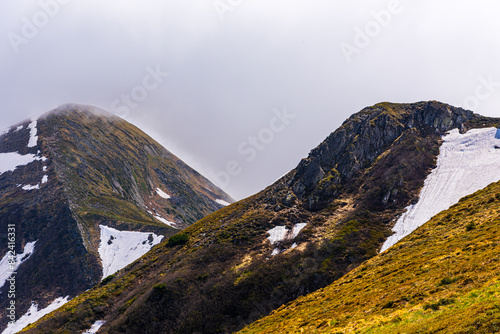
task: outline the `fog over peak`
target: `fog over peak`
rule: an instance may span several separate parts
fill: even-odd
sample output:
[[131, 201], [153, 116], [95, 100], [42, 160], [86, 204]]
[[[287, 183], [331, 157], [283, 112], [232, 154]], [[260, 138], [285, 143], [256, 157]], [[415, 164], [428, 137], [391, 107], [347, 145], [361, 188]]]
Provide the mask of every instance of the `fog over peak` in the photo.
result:
[[437, 100], [490, 116], [500, 116], [500, 48], [497, 37], [500, 25], [497, 15], [500, 4], [493, 0], [396, 1], [285, 0], [265, 1], [194, 0], [189, 2], [156, 0], [144, 2], [125, 0], [98, 1], [94, 0], [27, 0], [0, 3], [0, 86], [0, 128], [5, 128], [24, 119], [40, 115], [66, 103], [93, 105], [115, 114], [137, 125], [190, 165], [219, 185], [235, 198], [245, 197], [262, 189], [291, 169], [351, 114], [381, 101], [402, 102]]

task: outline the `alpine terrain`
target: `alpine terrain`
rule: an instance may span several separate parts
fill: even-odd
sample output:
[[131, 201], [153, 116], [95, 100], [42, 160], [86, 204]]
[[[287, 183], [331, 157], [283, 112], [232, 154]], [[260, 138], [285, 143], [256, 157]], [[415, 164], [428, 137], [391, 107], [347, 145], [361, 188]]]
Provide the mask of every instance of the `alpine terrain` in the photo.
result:
[[64, 105], [36, 119], [19, 123], [6, 130], [0, 137], [0, 327], [6, 333], [15, 332], [104, 280], [108, 280], [118, 271], [148, 252], [152, 247], [205, 216], [223, 207], [221, 203], [233, 201], [230, 197], [134, 126], [121, 119], [94, 107], [74, 105]]
[[[366, 108], [350, 117], [293, 170], [260, 193], [214, 212], [162, 242], [134, 263], [25, 329], [26, 333], [82, 333], [86, 331], [106, 333], [232, 333], [262, 319], [244, 330], [257, 333], [296, 332], [314, 333], [316, 329], [340, 333], [360, 322], [387, 322], [404, 324], [423, 312], [421, 302], [428, 302], [430, 309], [453, 304], [449, 301], [455, 297], [445, 291], [452, 286], [462, 285], [467, 289], [480, 288], [481, 278], [468, 282], [467, 265], [486, 266], [485, 250], [493, 250], [497, 243], [484, 241], [479, 245], [472, 242], [494, 230], [486, 221], [495, 220], [495, 185], [477, 194], [472, 194], [500, 180], [498, 169], [500, 150], [499, 119], [483, 117], [472, 112], [434, 101], [410, 104], [382, 103]], [[261, 319], [279, 308], [277, 317]], [[437, 278], [428, 276], [436, 273], [433, 268], [442, 271]], [[313, 304], [315, 298], [323, 298], [324, 303]], [[311, 308], [303, 307], [302, 301], [307, 301]], [[280, 307], [301, 297], [287, 307]], [[416, 229], [418, 234], [407, 236]], [[431, 222], [420, 227], [437, 214]], [[336, 304], [338, 294], [342, 299]]]

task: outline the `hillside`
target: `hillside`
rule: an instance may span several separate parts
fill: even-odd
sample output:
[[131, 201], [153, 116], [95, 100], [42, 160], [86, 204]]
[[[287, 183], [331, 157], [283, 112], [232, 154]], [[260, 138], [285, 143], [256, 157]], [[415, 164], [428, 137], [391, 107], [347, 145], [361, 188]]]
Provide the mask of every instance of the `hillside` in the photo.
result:
[[500, 269], [500, 182], [463, 199], [451, 208], [439, 214], [412, 234], [387, 251], [373, 258], [331, 285], [280, 308], [271, 315], [249, 326], [238, 333], [425, 333], [496, 333], [500, 331], [500, 282], [497, 274]]
[[86, 330], [98, 321], [102, 326], [100, 332], [139, 333], [228, 333], [238, 330], [268, 314], [285, 303], [329, 285], [377, 254], [389, 236], [396, 221], [409, 205], [417, 203], [425, 180], [436, 166], [443, 134], [454, 129], [464, 133], [473, 128], [498, 127], [500, 119], [487, 118], [438, 102], [420, 102], [413, 104], [382, 103], [364, 109], [351, 117], [284, 177], [258, 194], [220, 210], [202, 219], [160, 245], [110, 280], [76, 298], [57, 311], [29, 328], [28, 333], [74, 333]]
[[[215, 202], [220, 199], [231, 202], [231, 198], [136, 127], [121, 119], [94, 107], [74, 105], [65, 105], [34, 120], [24, 121], [9, 128], [0, 137], [0, 259], [0, 329], [5, 328], [8, 320], [6, 307], [13, 300], [16, 304], [15, 320], [30, 310], [34, 313], [62, 300], [67, 301], [98, 283], [106, 276], [136, 260], [165, 238], [223, 206]], [[10, 276], [14, 277], [11, 284], [6, 281]], [[11, 289], [16, 298], [11, 298]]]

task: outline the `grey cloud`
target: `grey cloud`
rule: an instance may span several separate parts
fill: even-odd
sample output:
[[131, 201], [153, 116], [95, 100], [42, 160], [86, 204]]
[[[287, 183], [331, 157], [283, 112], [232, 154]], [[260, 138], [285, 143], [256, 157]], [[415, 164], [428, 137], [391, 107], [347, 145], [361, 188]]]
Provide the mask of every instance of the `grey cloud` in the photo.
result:
[[[126, 114], [126, 118], [146, 131], [180, 157], [207, 176], [226, 171], [228, 162], [239, 162], [240, 171], [224, 189], [236, 198], [242, 198], [262, 189], [292, 168], [352, 113], [381, 101], [410, 102], [435, 99], [461, 106], [468, 97], [474, 94], [482, 79], [491, 76], [500, 83], [499, 47], [497, 39], [500, 23], [495, 16], [500, 6], [496, 1], [401, 1], [402, 10], [356, 54], [347, 62], [340, 48], [342, 42], [354, 45], [357, 28], [363, 30], [375, 21], [373, 13], [387, 10], [390, 1], [342, 1], [262, 0], [242, 1], [220, 19], [212, 1], [116, 1], [68, 0], [40, 31], [15, 53], [8, 39], [9, 33], [21, 33], [24, 17], [30, 19], [41, 10], [40, 4], [57, 0], [0, 2], [0, 66], [1, 128], [69, 102], [95, 105], [110, 111], [114, 101], [142, 84], [148, 68], [159, 67], [171, 74], [155, 88], [147, 91], [147, 96]], [[297, 118], [279, 132], [251, 162], [237, 148], [268, 127], [275, 108], [285, 108]], [[500, 87], [493, 87], [488, 98], [480, 100], [475, 111], [492, 116], [499, 116]]]

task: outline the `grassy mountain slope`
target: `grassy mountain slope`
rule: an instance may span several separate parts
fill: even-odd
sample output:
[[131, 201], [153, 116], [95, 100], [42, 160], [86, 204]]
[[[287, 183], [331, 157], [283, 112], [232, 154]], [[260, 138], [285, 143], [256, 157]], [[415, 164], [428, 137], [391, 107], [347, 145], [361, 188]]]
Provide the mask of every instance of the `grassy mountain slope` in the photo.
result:
[[[100, 242], [100, 224], [123, 230], [151, 232], [169, 237], [179, 231], [155, 219], [157, 215], [176, 223], [180, 229], [223, 207], [214, 201], [220, 199], [232, 202], [231, 198], [198, 173], [190, 168], [135, 126], [113, 115], [89, 106], [65, 105], [40, 117], [36, 124], [37, 141], [32, 146], [28, 145], [33, 133], [28, 126], [30, 121], [22, 122], [0, 136], [0, 153], [34, 155], [39, 159], [28, 164], [0, 174], [0, 256], [7, 254], [7, 226], [12, 223], [16, 228], [15, 250], [21, 254], [26, 243], [36, 241], [34, 254], [18, 268], [16, 278], [16, 305], [17, 317], [23, 315], [33, 301], [43, 308], [59, 297], [74, 297], [98, 283], [102, 278], [102, 268], [98, 249]], [[0, 296], [0, 329], [6, 325], [7, 285], [3, 285]], [[157, 194], [157, 187], [172, 197], [166, 200]], [[22, 185], [37, 185], [40, 189], [24, 190]]]
[[497, 276], [500, 266], [500, 182], [465, 198], [448, 210], [443, 212], [392, 248], [368, 261], [328, 287], [283, 306], [271, 315], [245, 328], [240, 333], [475, 333], [496, 333], [500, 331], [500, 281]]
[[[242, 328], [284, 304], [328, 285], [374, 256], [391, 231], [395, 219], [408, 205], [417, 201], [419, 191], [435, 163], [441, 141], [440, 135], [454, 128], [466, 130], [472, 127], [494, 126], [500, 123], [498, 119], [484, 118], [471, 112], [436, 102], [423, 102], [414, 104], [379, 104], [365, 109], [351, 117], [293, 170], [274, 184], [256, 195], [213, 213], [182, 231], [184, 243], [165, 242], [107, 283], [83, 294], [27, 331], [31, 333], [52, 332], [56, 333], [77, 332], [89, 328], [94, 321], [103, 319], [108, 321], [100, 331], [126, 333], [228, 333]], [[307, 225], [297, 236], [271, 245], [267, 238], [269, 230], [281, 226], [291, 230], [299, 224]], [[273, 257], [277, 249], [281, 253]]]
[[[177, 223], [178, 227], [186, 227], [210, 213], [222, 207], [214, 199], [233, 200], [198, 173], [190, 168], [135, 126], [111, 114], [82, 106], [68, 106], [41, 118], [40, 129], [43, 134], [49, 150], [54, 157], [55, 169], [64, 186], [70, 201], [77, 206], [77, 214], [82, 217], [94, 215], [131, 222], [138, 220], [142, 223], [146, 221], [154, 221], [146, 208], [169, 220]], [[157, 187], [172, 196], [167, 200], [160, 197], [156, 192]], [[154, 225], [163, 226], [159, 222]]]

